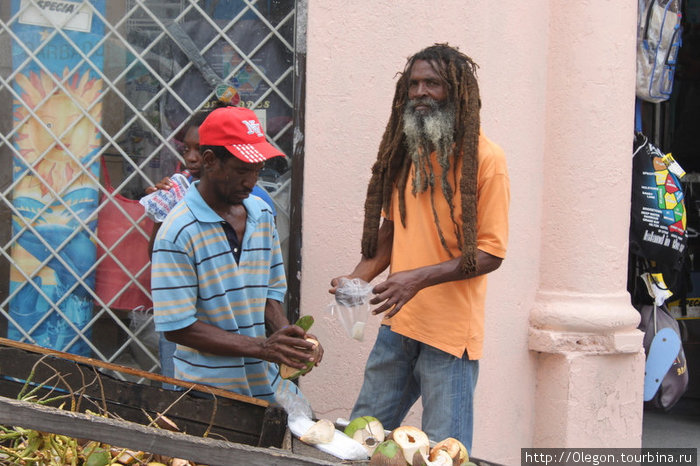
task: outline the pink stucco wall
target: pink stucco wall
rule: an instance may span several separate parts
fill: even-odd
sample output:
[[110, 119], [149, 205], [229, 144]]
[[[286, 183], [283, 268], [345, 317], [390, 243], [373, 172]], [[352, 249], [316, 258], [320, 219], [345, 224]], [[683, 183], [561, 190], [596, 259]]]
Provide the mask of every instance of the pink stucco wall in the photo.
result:
[[[485, 355], [480, 364], [473, 453], [479, 457], [512, 464], [519, 463], [520, 448], [533, 446], [538, 353], [527, 349], [530, 314], [540, 291], [586, 292], [598, 287], [617, 301], [624, 293], [627, 219], [619, 217], [629, 199], [628, 176], [631, 159], [626, 141], [632, 129], [635, 6], [617, 6], [616, 2], [597, 2], [448, 0], [438, 2], [378, 0], [309, 0], [307, 34], [306, 152], [304, 178], [301, 312], [318, 318], [314, 331], [325, 346], [324, 364], [302, 379], [302, 387], [319, 418], [347, 417], [360, 387], [364, 363], [376, 334], [379, 319], [372, 316], [364, 343], [349, 339], [325, 310], [332, 297], [327, 292], [331, 278], [349, 272], [358, 260], [364, 196], [372, 162], [388, 117], [397, 71], [402, 69], [408, 56], [435, 42], [450, 42], [478, 62], [482, 103], [482, 125], [485, 133], [504, 148], [508, 161], [512, 192], [509, 253], [501, 268], [490, 276], [487, 302]], [[420, 408], [418, 404], [405, 422], [420, 426]], [[620, 209], [598, 208], [602, 202], [621, 203]], [[599, 151], [594, 162], [585, 162], [588, 151]], [[569, 37], [575, 42], [564, 47], [559, 42]], [[565, 183], [551, 178], [566, 175]], [[578, 128], [575, 139], [568, 133]], [[595, 222], [576, 224], [576, 219]]]

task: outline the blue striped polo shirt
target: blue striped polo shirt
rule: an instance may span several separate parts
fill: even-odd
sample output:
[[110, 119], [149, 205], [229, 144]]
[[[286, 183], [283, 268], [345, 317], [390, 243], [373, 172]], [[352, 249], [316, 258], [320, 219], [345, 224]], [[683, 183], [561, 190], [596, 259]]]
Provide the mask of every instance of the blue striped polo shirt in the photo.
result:
[[[174, 207], [163, 222], [155, 240], [152, 261], [152, 290], [156, 330], [163, 332], [185, 328], [199, 320], [231, 332], [252, 337], [265, 338], [265, 307], [267, 298], [283, 302], [286, 291], [286, 281], [281, 250], [272, 212], [267, 204], [257, 196], [250, 196], [242, 202], [247, 210], [247, 221], [244, 236], [241, 241], [241, 256], [237, 265], [222, 226], [223, 218], [213, 211], [200, 195], [197, 180], [187, 191], [183, 200]], [[276, 390], [289, 390], [298, 393], [296, 385], [280, 377], [278, 364], [257, 359], [234, 356], [222, 356], [205, 353], [178, 344], [174, 356], [175, 378], [209, 385], [273, 402]]]

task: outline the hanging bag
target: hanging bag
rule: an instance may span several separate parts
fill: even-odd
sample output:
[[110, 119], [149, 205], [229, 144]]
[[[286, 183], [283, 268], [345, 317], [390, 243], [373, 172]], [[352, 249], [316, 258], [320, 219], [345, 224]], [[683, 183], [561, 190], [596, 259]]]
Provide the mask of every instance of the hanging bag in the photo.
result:
[[[131, 310], [141, 306], [148, 308], [153, 307], [150, 295], [150, 263], [148, 251], [148, 243], [154, 224], [145, 214], [144, 207], [136, 200], [129, 199], [115, 192], [103, 157], [101, 163], [105, 186], [108, 196], [103, 196], [98, 217], [97, 236], [107, 251], [99, 243], [97, 247], [97, 258], [99, 262], [96, 272], [96, 293], [109, 308]], [[137, 281], [143, 289], [138, 286]]]
[[681, 45], [681, 0], [639, 0], [639, 10], [637, 44], [637, 61], [636, 94], [640, 99], [650, 102], [658, 103], [669, 99], [672, 89], [678, 51]]
[[[678, 322], [669, 314], [665, 305], [645, 305], [640, 308], [641, 318], [639, 329], [644, 332], [643, 344], [647, 357], [646, 372], [654, 377], [645, 377], [645, 407], [665, 410], [670, 410], [680, 399], [687, 390], [689, 378], [686, 359], [681, 343], [681, 334]], [[652, 383], [655, 387], [648, 391], [647, 382]], [[660, 371], [654, 368], [662, 366], [667, 369]], [[646, 381], [652, 378], [656, 380]]]
[[627, 288], [631, 295], [633, 305], [647, 304], [651, 302], [642, 278], [645, 274], [661, 274], [663, 281], [673, 295], [684, 296], [687, 288], [687, 278], [689, 263], [685, 195], [681, 179], [685, 176], [685, 172], [670, 154], [664, 154], [641, 133], [637, 132], [633, 142], [632, 192], [631, 199], [629, 239], [629, 264]]
[[685, 197], [681, 179], [686, 173], [670, 154], [664, 154], [641, 133], [636, 133], [634, 142], [631, 209], [629, 244], [631, 253], [674, 270], [680, 270], [687, 250]]

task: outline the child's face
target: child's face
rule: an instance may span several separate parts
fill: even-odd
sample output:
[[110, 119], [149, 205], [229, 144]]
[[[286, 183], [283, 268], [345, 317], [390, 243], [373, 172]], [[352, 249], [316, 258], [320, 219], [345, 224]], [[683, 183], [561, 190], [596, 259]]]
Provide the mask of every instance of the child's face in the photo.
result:
[[185, 134], [184, 143], [183, 157], [185, 160], [187, 169], [194, 178], [198, 179], [200, 176], [201, 160], [201, 156], [199, 148], [199, 138], [198, 127], [190, 127]]

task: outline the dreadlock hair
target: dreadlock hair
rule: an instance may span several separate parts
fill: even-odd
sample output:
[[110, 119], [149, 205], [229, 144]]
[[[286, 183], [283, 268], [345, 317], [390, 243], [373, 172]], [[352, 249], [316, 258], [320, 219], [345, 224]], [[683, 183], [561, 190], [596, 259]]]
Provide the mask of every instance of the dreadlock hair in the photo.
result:
[[[476, 76], [477, 66], [471, 58], [462, 53], [455, 47], [438, 43], [424, 49], [409, 58], [403, 72], [399, 76], [392, 105], [392, 112], [381, 141], [376, 161], [373, 166], [365, 203], [365, 216], [361, 246], [364, 257], [374, 257], [377, 249], [379, 224], [382, 209], [388, 210], [394, 188], [398, 189], [400, 220], [405, 227], [405, 190], [412, 163], [411, 157], [408, 153], [403, 128], [403, 116], [408, 97], [408, 88], [412, 67], [417, 60], [427, 61], [445, 82], [447, 86], [447, 100], [454, 105], [455, 113], [453, 160], [452, 166], [456, 168], [461, 158], [462, 167], [459, 185], [462, 205], [462, 230], [458, 229], [453, 212], [451, 216], [462, 254], [460, 266], [463, 273], [473, 273], [476, 269], [476, 218], [477, 176], [478, 164], [477, 157], [480, 122], [479, 112], [481, 104]], [[452, 212], [454, 207], [452, 190], [443, 178], [442, 190]], [[448, 249], [432, 202], [436, 224], [443, 247]], [[429, 188], [432, 200], [434, 187], [431, 183]], [[447, 167], [443, 167], [443, 177], [447, 172]]]

